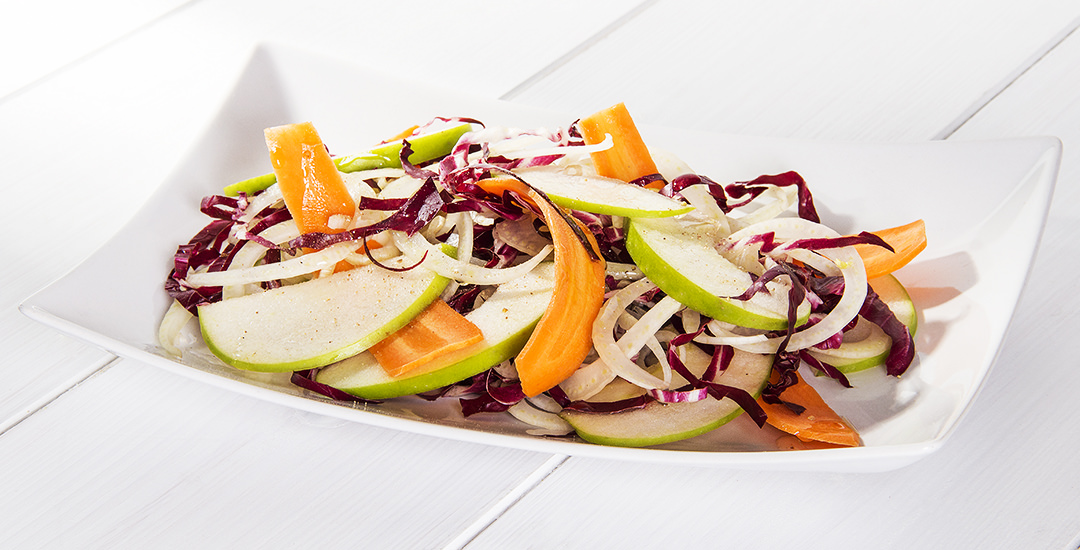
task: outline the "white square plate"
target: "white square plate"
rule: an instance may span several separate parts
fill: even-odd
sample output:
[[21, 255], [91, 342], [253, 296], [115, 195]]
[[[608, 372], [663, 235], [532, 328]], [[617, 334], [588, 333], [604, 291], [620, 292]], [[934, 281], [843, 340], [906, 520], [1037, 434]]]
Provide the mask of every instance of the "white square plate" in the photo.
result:
[[969, 407], [995, 360], [1038, 245], [1059, 165], [1061, 146], [1056, 138], [902, 144], [836, 143], [752, 138], [643, 126], [643, 134], [652, 147], [675, 152], [700, 172], [720, 182], [745, 181], [762, 174], [796, 170], [808, 180], [824, 222], [843, 232], [890, 227], [921, 218], [926, 222], [929, 245], [917, 260], [897, 273], [920, 309], [916, 362], [900, 380], [874, 370], [852, 377], [855, 389], [846, 390], [829, 381], [814, 381], [827, 401], [858, 427], [866, 445], [858, 448], [782, 451], [777, 448], [778, 431], [758, 428], [744, 417], [699, 438], [649, 449], [614, 448], [527, 435], [527, 427], [507, 415], [479, 415], [464, 420], [453, 400], [430, 403], [411, 397], [368, 406], [336, 403], [291, 385], [287, 375], [252, 374], [229, 368], [207, 354], [176, 361], [157, 347], [155, 330], [170, 301], [162, 289], [175, 250], [209, 221], [198, 210], [199, 200], [231, 182], [270, 171], [261, 130], [269, 126], [310, 119], [333, 150], [344, 153], [360, 151], [407, 126], [439, 116], [469, 116], [493, 125], [562, 128], [584, 114], [551, 113], [510, 103], [450, 93], [425, 83], [408, 81], [338, 61], [277, 47], [260, 47], [239, 77], [234, 90], [185, 161], [120, 233], [78, 268], [21, 304], [26, 315], [121, 355], [238, 392], [304, 410], [375, 425], [457, 439], [551, 453], [667, 463], [762, 469], [853, 471], [879, 471], [907, 465], [940, 447]]

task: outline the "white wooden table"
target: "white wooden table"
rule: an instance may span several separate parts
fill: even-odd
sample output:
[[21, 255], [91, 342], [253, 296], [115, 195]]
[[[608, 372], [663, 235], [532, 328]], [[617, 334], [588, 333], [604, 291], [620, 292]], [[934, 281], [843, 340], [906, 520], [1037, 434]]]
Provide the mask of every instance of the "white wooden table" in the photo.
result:
[[[0, 5], [0, 235], [0, 548], [609, 548], [613, 547], [850, 548], [1077, 548], [1080, 543], [1080, 412], [1080, 358], [1072, 348], [1080, 321], [1080, 233], [1080, 31], [1080, 5], [1073, 0], [972, 1], [701, 2], [697, 0], [319, 2], [306, 5], [278, 0], [106, 0], [94, 3], [44, 0]], [[943, 449], [912, 466], [880, 474], [781, 473], [656, 466], [556, 456], [437, 439], [330, 419], [245, 397], [116, 357], [33, 322], [18, 313], [17, 304], [81, 262], [118, 230], [176, 164], [224, 96], [254, 44], [278, 42], [427, 78], [465, 93], [584, 114], [621, 100], [633, 106], [638, 122], [766, 136], [879, 141], [914, 141], [1056, 135], [1064, 142], [1063, 164], [1041, 248], [997, 364], [970, 414]]]

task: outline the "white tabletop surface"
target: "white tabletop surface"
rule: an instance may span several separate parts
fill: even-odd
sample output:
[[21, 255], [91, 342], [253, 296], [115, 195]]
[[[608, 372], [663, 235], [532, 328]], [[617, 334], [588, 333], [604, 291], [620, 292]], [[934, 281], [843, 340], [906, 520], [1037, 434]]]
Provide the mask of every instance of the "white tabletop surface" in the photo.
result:
[[[673, 544], [695, 548], [1077, 548], [1080, 543], [1080, 413], [1080, 359], [1071, 347], [1079, 324], [1080, 221], [1080, 5], [1073, 0], [980, 1], [972, 0], [705, 2], [695, 0], [318, 2], [175, 0], [38, 1], [0, 4], [0, 172], [4, 214], [0, 219], [0, 548], [645, 548]], [[110, 354], [25, 318], [17, 304], [76, 266], [122, 227], [196, 139], [255, 46], [268, 41], [333, 55], [470, 94], [572, 113], [585, 113], [624, 100], [642, 123], [760, 136], [888, 142], [1053, 135], [1064, 142], [1063, 162], [1042, 243], [998, 360], [971, 411], [942, 449], [906, 468], [874, 474], [785, 473], [612, 462], [457, 442], [331, 419], [236, 394]]]

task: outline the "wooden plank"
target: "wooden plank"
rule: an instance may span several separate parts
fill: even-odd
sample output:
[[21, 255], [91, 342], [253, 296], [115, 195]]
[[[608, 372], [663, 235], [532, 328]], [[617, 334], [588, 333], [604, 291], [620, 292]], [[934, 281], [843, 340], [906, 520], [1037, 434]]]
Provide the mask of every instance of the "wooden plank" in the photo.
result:
[[320, 416], [244, 397], [130, 361], [121, 361], [96, 375], [6, 433], [0, 441], [0, 486], [5, 487], [0, 503], [0, 548], [81, 547], [111, 548], [182, 547], [187, 548], [300, 547], [439, 548], [547, 461], [547, 455], [423, 437]]
[[623, 100], [640, 122], [727, 133], [823, 139], [900, 141], [933, 139], [942, 127], [1015, 72], [1077, 16], [1076, 2], [1044, 0], [1021, 4], [998, 3], [991, 9], [976, 0], [949, 2], [831, 2], [709, 3], [690, 0], [674, 0], [655, 4], [515, 97], [517, 101], [572, 113], [589, 113]]
[[185, 3], [184, 0], [157, 0], [153, 1], [111, 0], [90, 3], [59, 0], [40, 0], [36, 2], [7, 2], [0, 6], [0, 51], [6, 52], [0, 60], [0, 99], [32, 84], [32, 83], [139, 28]]

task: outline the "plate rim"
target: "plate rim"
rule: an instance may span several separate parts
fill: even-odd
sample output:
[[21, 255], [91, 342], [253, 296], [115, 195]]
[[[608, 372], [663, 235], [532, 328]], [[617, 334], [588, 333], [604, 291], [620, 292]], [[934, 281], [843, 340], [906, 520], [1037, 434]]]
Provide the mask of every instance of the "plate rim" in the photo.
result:
[[[644, 462], [759, 470], [866, 471], [884, 471], [906, 466], [938, 450], [951, 438], [981, 392], [1000, 355], [1013, 323], [1016, 306], [1024, 294], [1040, 244], [1060, 167], [1062, 143], [1056, 136], [1037, 136], [932, 142], [866, 142], [734, 135], [708, 132], [720, 138], [750, 139], [772, 144], [803, 143], [845, 145], [853, 144], [883, 147], [967, 143], [1042, 143], [1043, 157], [1050, 156], [1051, 173], [1036, 182], [1041, 213], [1037, 220], [1038, 228], [1015, 300], [1011, 305], [1004, 333], [992, 351], [970, 397], [953, 420], [937, 436], [925, 441], [852, 448], [787, 451], [707, 451], [614, 447], [539, 437], [525, 437], [407, 419], [340, 405], [305, 390], [292, 394], [225, 377], [157, 355], [67, 319], [41, 305], [39, 300], [60, 282], [70, 277], [128, 231], [154, 198], [189, 163], [191, 148], [205, 138], [205, 133], [199, 133], [187, 150], [160, 179], [157, 189], [121, 228], [95, 251], [67, 271], [23, 300], [17, 307], [27, 317], [125, 358], [147, 363], [170, 372], [248, 396], [301, 410], [390, 429], [469, 442], [563, 455]], [[224, 99], [209, 116], [203, 131], [214, 123], [225, 103]], [[1014, 183], [1014, 189], [1023, 184], [1022, 180]], [[514, 103], [491, 99], [509, 105]]]

